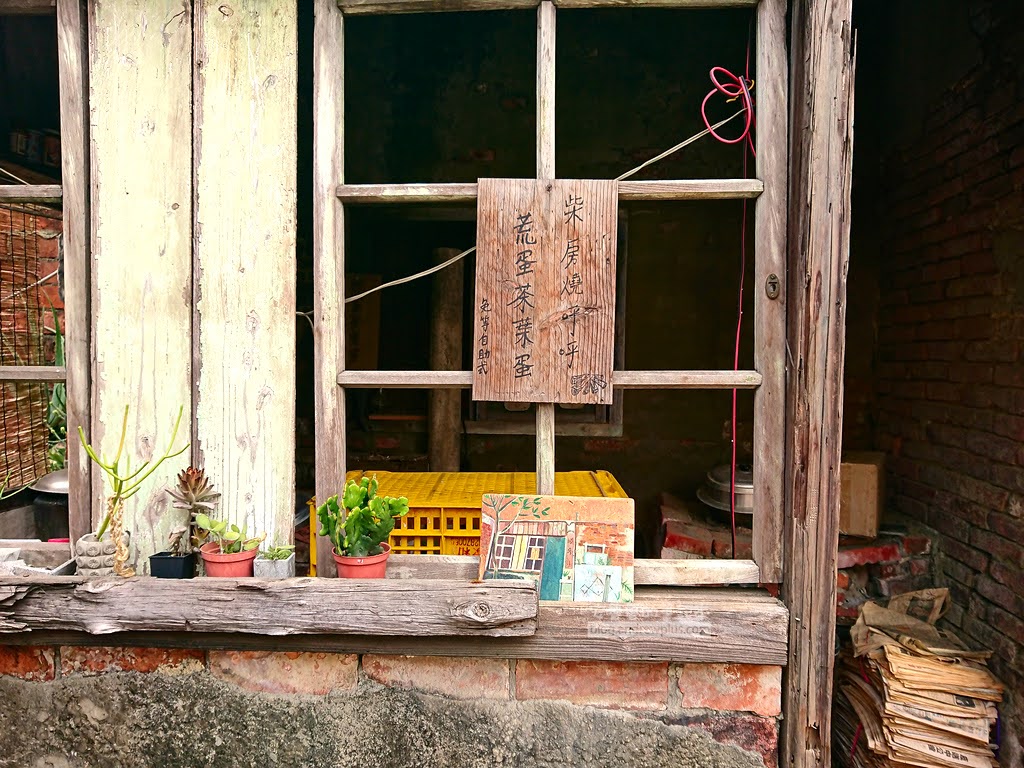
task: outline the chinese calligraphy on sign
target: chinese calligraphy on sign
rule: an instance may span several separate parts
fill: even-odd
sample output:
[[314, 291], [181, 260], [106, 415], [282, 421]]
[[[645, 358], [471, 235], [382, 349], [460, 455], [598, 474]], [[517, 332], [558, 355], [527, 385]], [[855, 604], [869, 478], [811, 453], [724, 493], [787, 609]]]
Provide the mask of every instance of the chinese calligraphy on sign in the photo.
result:
[[616, 259], [617, 187], [613, 181], [481, 179], [478, 188], [477, 258], [473, 399], [491, 401], [611, 404], [613, 359]]

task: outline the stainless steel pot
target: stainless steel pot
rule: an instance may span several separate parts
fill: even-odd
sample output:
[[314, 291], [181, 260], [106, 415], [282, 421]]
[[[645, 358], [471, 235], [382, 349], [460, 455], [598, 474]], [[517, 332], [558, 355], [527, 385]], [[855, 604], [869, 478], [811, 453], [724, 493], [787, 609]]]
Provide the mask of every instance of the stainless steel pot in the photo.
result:
[[[730, 511], [732, 507], [731, 500], [732, 472], [731, 465], [726, 464], [715, 467], [707, 473], [706, 482], [697, 491], [697, 495], [701, 502], [719, 510]], [[753, 515], [753, 487], [752, 468], [748, 465], [736, 465], [736, 488], [735, 501], [737, 514]]]

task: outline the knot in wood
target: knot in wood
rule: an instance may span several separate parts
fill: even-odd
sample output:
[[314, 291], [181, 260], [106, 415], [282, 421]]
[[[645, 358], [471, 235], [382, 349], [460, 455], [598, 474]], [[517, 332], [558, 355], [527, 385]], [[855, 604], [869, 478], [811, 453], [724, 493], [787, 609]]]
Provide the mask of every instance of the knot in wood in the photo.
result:
[[497, 623], [494, 613], [494, 607], [486, 600], [479, 599], [469, 602], [462, 603], [454, 606], [454, 615], [460, 619], [468, 623], [488, 626]]

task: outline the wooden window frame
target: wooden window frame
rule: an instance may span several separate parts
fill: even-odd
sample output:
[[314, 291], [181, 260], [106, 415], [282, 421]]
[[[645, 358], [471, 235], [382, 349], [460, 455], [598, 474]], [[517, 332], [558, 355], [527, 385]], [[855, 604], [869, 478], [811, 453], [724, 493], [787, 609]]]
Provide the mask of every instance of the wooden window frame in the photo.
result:
[[[788, 135], [788, 64], [786, 50], [786, 0], [637, 0], [636, 6], [669, 8], [756, 7], [756, 73], [758, 114], [756, 177], [751, 179], [695, 179], [619, 182], [619, 200], [665, 201], [755, 199], [754, 264], [754, 369], [734, 371], [614, 371], [612, 382], [615, 389], [754, 389], [754, 515], [752, 560], [638, 561], [638, 583], [674, 585], [780, 583], [782, 579], [785, 425], [786, 244]], [[322, 498], [338, 491], [346, 475], [345, 388], [469, 389], [471, 371], [346, 371], [344, 341], [345, 206], [408, 203], [464, 203], [476, 201], [476, 183], [345, 184], [344, 175], [344, 15], [537, 8], [537, 178], [555, 178], [555, 49], [557, 8], [621, 7], [621, 0], [335, 0], [317, 0], [314, 39], [314, 316], [316, 424], [316, 494]], [[537, 404], [536, 432], [538, 493], [554, 492], [554, 404]], [[318, 539], [318, 574], [334, 575], [329, 542]], [[780, 287], [776, 299], [766, 295], [769, 282]], [[453, 558], [438, 558], [451, 567]]]
[[[87, 56], [85, 4], [82, 0], [18, 0], [0, 9], [3, 15], [56, 15], [61, 133], [62, 184], [56, 185], [0, 186], [0, 202], [62, 203], [62, 228], [64, 263], [65, 354], [67, 366], [0, 366], [0, 382], [19, 381], [66, 384], [67, 434], [72, 441], [79, 426], [89, 426], [89, 296], [88, 241], [89, 221], [88, 198], [88, 143]], [[72, 541], [91, 530], [91, 483], [88, 460], [81, 451], [67, 450], [66, 465], [69, 471], [69, 531]]]

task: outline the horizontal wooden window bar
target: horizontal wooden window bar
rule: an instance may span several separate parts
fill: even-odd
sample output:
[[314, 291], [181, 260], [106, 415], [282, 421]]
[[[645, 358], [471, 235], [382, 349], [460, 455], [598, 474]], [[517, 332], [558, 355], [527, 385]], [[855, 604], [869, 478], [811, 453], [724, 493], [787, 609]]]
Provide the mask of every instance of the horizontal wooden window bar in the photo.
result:
[[0, 16], [7, 15], [53, 15], [56, 11], [56, 0], [3, 0], [0, 4]]
[[62, 185], [0, 185], [0, 202], [37, 203], [60, 203], [62, 199]]
[[52, 382], [59, 382], [66, 380], [66, 367], [62, 366], [0, 366], [0, 381]]
[[[756, 563], [750, 560], [704, 559], [666, 560], [637, 558], [634, 562], [634, 583], [638, 586], [703, 586], [759, 583], [759, 572]], [[443, 578], [472, 580], [478, 578], [480, 559], [476, 556], [439, 555], [413, 555], [391, 554], [386, 577], [400, 579], [426, 579]]]
[[[747, 199], [758, 197], [763, 191], [763, 183], [757, 179], [706, 179], [701, 180], [645, 181], [622, 181], [618, 183], [619, 201], [669, 201]], [[414, 184], [343, 184], [338, 186], [337, 195], [343, 202], [351, 204], [384, 204], [395, 203], [416, 204], [439, 203], [475, 203], [477, 196], [477, 183], [452, 183]]]
[[[761, 384], [761, 375], [754, 370], [727, 371], [661, 370], [655, 371], [613, 371], [612, 386], [619, 389], [755, 389]], [[338, 375], [338, 385], [351, 388], [431, 389], [451, 389], [470, 388], [472, 384], [472, 371], [409, 371], [345, 370]]]
[[[455, 11], [475, 11], [529, 9], [539, 5], [539, 0], [338, 0], [338, 5], [346, 15], [392, 14]], [[756, 5], [759, 0], [554, 0], [556, 6], [563, 8], [613, 8], [617, 7], [642, 8], [710, 8], [751, 7]]]

